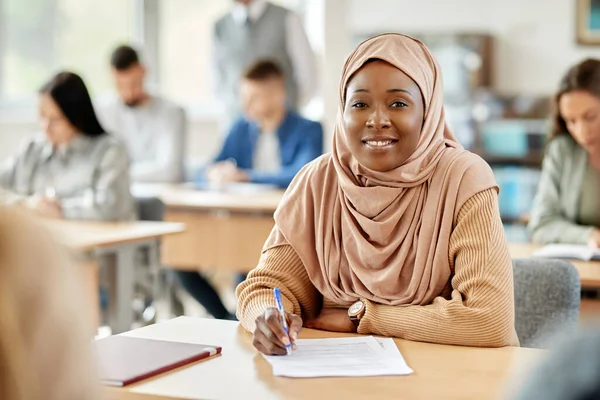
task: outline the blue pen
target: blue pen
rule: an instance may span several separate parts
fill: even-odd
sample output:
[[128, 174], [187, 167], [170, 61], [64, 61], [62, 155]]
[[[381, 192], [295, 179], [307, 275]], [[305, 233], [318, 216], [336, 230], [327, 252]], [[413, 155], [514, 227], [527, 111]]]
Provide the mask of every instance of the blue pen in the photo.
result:
[[[279, 288], [275, 288], [273, 289], [276, 306], [279, 312], [281, 324], [285, 332], [289, 335], [289, 330], [285, 316], [285, 314], [282, 303], [281, 297], [281, 293]], [[288, 355], [290, 355], [292, 351], [292, 347], [291, 343], [286, 346], [286, 350]]]

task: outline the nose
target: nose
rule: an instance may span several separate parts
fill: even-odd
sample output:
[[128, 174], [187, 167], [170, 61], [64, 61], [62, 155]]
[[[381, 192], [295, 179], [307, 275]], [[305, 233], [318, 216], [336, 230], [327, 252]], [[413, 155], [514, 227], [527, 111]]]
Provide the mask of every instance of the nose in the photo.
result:
[[391, 124], [388, 111], [387, 112], [387, 107], [383, 106], [375, 106], [366, 123], [366, 126], [371, 129], [381, 130], [390, 128]]

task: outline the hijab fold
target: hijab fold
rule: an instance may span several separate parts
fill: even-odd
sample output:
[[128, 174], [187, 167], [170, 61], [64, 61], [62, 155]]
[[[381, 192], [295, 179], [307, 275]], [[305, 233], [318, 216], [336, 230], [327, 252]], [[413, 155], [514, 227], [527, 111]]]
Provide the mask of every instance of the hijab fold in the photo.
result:
[[[463, 149], [447, 127], [444, 116], [442, 80], [438, 64], [424, 45], [416, 39], [401, 34], [383, 34], [362, 42], [346, 60], [339, 89], [340, 105], [333, 140], [333, 151], [308, 164], [296, 177], [288, 189], [275, 214], [276, 227], [265, 245], [265, 249], [289, 243], [301, 259], [312, 282], [323, 295], [340, 304], [349, 304], [360, 298], [391, 305], [422, 305], [431, 303], [447, 285], [452, 272], [449, 257], [449, 241], [458, 212], [465, 201], [480, 191], [497, 187], [491, 169], [481, 158]], [[382, 59], [404, 72], [418, 85], [424, 100], [424, 121], [417, 149], [405, 163], [393, 170], [385, 172], [373, 171], [359, 164], [349, 149], [342, 121], [346, 88], [350, 79], [370, 59]]]

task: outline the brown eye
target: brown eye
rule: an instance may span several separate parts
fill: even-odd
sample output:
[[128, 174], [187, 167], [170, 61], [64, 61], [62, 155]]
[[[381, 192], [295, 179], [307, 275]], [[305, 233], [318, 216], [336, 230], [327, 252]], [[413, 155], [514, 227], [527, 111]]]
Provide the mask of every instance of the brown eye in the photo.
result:
[[367, 106], [366, 103], [359, 101], [355, 102], [352, 105], [353, 108], [365, 108]]
[[390, 106], [390, 107], [395, 108], [401, 108], [408, 107], [408, 104], [402, 101], [394, 101]]

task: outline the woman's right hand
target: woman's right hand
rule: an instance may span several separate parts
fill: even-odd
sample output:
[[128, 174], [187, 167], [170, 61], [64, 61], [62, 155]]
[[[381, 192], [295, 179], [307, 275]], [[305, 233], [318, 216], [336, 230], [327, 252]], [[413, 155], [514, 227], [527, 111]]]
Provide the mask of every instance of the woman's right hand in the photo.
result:
[[588, 242], [589, 247], [596, 249], [600, 248], [600, 229], [595, 229], [590, 235]]
[[295, 350], [295, 342], [303, 324], [301, 317], [295, 314], [285, 313], [286, 319], [289, 329], [289, 337], [285, 332], [281, 324], [279, 311], [274, 307], [266, 309], [264, 313], [257, 318], [255, 322], [256, 327], [254, 333], [253, 345], [257, 350], [266, 355], [286, 355], [286, 345], [291, 344]]

